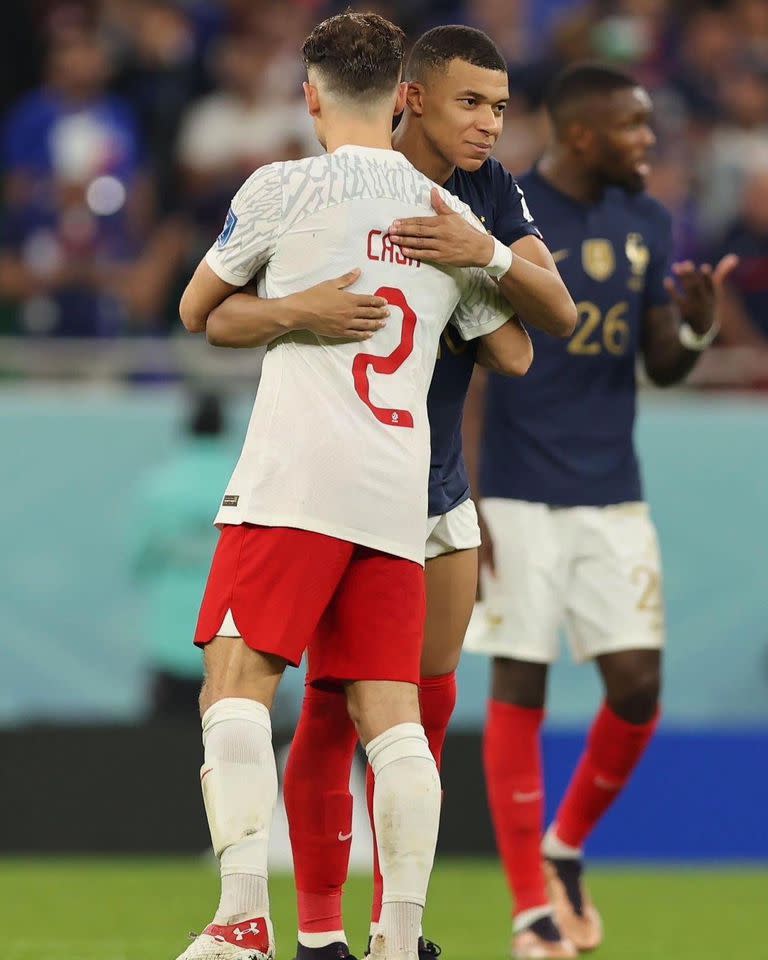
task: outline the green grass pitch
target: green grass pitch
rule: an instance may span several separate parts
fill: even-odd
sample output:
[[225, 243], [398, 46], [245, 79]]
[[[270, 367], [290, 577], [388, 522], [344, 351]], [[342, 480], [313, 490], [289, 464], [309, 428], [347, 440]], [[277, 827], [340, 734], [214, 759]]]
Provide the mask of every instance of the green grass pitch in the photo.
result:
[[[0, 860], [0, 914], [4, 917], [2, 960], [173, 960], [186, 944], [186, 933], [206, 925], [217, 897], [217, 877], [210, 863], [199, 860], [166, 859], [104, 860], [13, 860]], [[762, 923], [768, 891], [768, 870], [746, 869], [708, 870], [640, 869], [594, 869], [590, 879], [592, 894], [604, 917], [607, 941], [595, 956], [596, 960], [725, 960], [738, 955], [763, 960], [768, 954]], [[446, 960], [503, 960], [508, 954], [509, 924], [507, 894], [498, 867], [484, 861], [441, 861], [435, 869], [425, 927], [426, 934], [442, 945]], [[280, 960], [291, 960], [295, 941], [295, 912], [291, 878], [276, 875], [270, 884]], [[345, 904], [352, 949], [361, 954], [366, 937], [370, 882], [364, 877], [351, 878]]]

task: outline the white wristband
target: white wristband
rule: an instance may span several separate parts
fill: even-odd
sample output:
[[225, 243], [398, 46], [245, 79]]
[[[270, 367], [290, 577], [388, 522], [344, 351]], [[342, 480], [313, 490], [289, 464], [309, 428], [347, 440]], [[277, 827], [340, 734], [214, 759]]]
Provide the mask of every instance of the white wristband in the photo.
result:
[[716, 319], [712, 324], [708, 331], [702, 334], [696, 333], [687, 322], [682, 322], [679, 327], [679, 341], [683, 347], [689, 350], [697, 352], [701, 352], [711, 345], [719, 331], [719, 324]]
[[484, 268], [489, 275], [494, 278], [499, 278], [505, 275], [510, 268], [513, 260], [513, 254], [509, 247], [502, 243], [498, 239], [494, 238], [494, 251], [491, 260]]

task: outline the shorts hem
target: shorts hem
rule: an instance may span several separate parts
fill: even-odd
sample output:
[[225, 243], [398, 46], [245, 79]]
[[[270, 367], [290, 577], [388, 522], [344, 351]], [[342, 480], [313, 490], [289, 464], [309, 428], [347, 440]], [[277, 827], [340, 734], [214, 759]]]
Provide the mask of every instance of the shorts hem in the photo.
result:
[[600, 656], [637, 650], [663, 650], [665, 645], [664, 640], [639, 639], [636, 637], [619, 643], [614, 642], [608, 645], [596, 645], [583, 653], [572, 651], [573, 661], [580, 664], [591, 661]]
[[289, 656], [285, 652], [275, 648], [264, 642], [256, 642], [251, 640], [242, 633], [237, 636], [232, 636], [216, 633], [214, 633], [205, 639], [195, 638], [194, 645], [202, 649], [215, 639], [220, 636], [226, 639], [236, 640], [239, 639], [243, 641], [249, 649], [261, 654], [278, 657], [283, 660], [289, 665], [295, 667], [300, 667], [303, 654], [297, 659], [293, 656]]

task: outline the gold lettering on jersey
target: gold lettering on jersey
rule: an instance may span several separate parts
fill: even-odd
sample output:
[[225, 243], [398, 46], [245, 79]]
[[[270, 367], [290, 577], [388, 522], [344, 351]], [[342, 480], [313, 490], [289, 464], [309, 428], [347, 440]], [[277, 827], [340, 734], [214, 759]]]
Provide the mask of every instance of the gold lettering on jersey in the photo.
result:
[[592, 338], [601, 321], [601, 312], [595, 303], [588, 301], [581, 301], [577, 306], [578, 321], [576, 329], [569, 342], [567, 348], [570, 353], [578, 355], [595, 355], [601, 352], [601, 344]]
[[625, 247], [625, 252], [631, 268], [632, 275], [628, 282], [629, 288], [636, 292], [641, 292], [644, 286], [645, 276], [650, 259], [650, 252], [640, 233], [632, 232], [627, 235]]
[[600, 238], [586, 239], [582, 244], [582, 263], [584, 271], [593, 279], [599, 282], [603, 282], [610, 278], [615, 271], [616, 263], [613, 246], [609, 240]]
[[637, 565], [631, 572], [630, 577], [633, 584], [640, 587], [640, 595], [636, 603], [636, 609], [640, 612], [649, 614], [651, 629], [660, 632], [664, 626], [664, 606], [661, 583], [660, 571], [649, 566]]
[[626, 300], [615, 304], [603, 315], [599, 307], [593, 301], [581, 301], [576, 305], [579, 318], [576, 329], [568, 343], [567, 349], [570, 354], [585, 356], [594, 356], [606, 351], [617, 356], [626, 354], [630, 343], [630, 327], [626, 317], [629, 310], [629, 304]]

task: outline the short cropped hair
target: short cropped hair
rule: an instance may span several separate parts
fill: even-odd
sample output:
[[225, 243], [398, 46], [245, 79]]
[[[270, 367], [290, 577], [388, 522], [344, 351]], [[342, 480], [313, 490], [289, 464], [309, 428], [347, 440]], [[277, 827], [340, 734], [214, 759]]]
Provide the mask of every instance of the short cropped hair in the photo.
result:
[[493, 40], [481, 30], [462, 25], [447, 25], [436, 27], [426, 32], [415, 42], [408, 60], [405, 77], [408, 81], [421, 82], [429, 71], [436, 70], [445, 71], [452, 60], [457, 59], [482, 68], [507, 72], [507, 63]]
[[393, 90], [400, 80], [403, 65], [405, 38], [402, 30], [388, 20], [376, 14], [347, 12], [328, 18], [315, 27], [304, 43], [302, 53], [306, 67], [316, 69], [332, 94], [345, 98], [359, 99], [381, 97]]
[[639, 81], [628, 72], [612, 66], [596, 62], [583, 62], [569, 66], [558, 74], [552, 82], [545, 97], [545, 106], [556, 129], [560, 129], [575, 113], [582, 103], [594, 96], [608, 96], [618, 91], [638, 87]]

